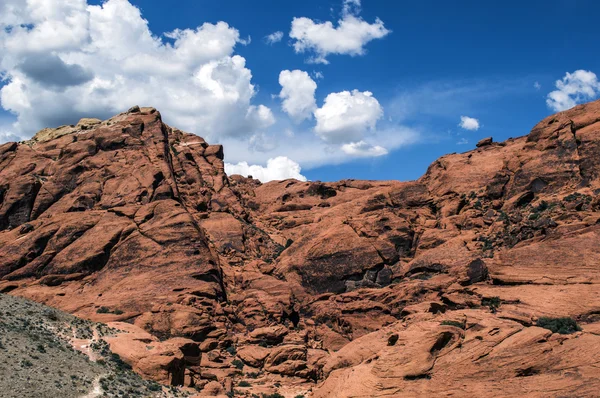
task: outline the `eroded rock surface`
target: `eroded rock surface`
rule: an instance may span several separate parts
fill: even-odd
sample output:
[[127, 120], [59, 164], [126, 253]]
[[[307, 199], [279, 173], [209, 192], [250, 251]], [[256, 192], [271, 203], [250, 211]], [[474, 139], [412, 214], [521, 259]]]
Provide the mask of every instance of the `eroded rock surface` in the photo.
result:
[[[526, 136], [499, 143], [490, 141], [467, 153], [447, 155], [433, 163], [422, 178], [414, 182], [348, 180], [330, 183], [289, 180], [264, 183], [241, 176], [225, 176], [222, 147], [162, 124], [159, 112], [151, 108], [133, 109], [104, 122], [87, 119], [74, 126], [43, 130], [29, 142], [0, 145], [0, 291], [24, 296], [100, 322], [128, 322], [134, 330], [117, 338], [110, 346], [144, 376], [161, 382], [187, 385], [205, 395], [279, 393], [285, 396], [345, 397], [370, 396], [593, 396], [600, 388], [600, 371], [597, 364], [600, 344], [600, 290], [598, 286], [600, 256], [600, 102], [594, 102], [545, 118]], [[540, 317], [571, 317], [581, 325], [583, 331], [563, 336], [535, 325]]]

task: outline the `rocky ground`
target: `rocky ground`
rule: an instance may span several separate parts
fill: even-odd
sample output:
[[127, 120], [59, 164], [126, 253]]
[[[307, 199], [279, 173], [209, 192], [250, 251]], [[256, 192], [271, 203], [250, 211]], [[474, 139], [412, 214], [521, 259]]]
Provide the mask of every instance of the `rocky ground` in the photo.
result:
[[121, 332], [116, 329], [78, 318], [55, 309], [21, 298], [0, 294], [0, 396], [17, 398], [28, 397], [83, 397], [87, 398], [100, 397], [183, 397], [191, 395], [175, 388], [166, 388], [155, 382], [144, 380], [116, 355], [108, 350], [108, 345], [105, 340]]
[[107, 121], [84, 119], [76, 125], [40, 131], [31, 141], [0, 145], [0, 291], [32, 299], [124, 331], [106, 340], [113, 351], [143, 377], [165, 384], [182, 385], [202, 396], [329, 397], [416, 396], [595, 396], [600, 388], [600, 290], [598, 286], [600, 251], [600, 102], [592, 102], [541, 120], [528, 135], [498, 143], [486, 139], [474, 151], [444, 156], [432, 164], [422, 178], [412, 182], [347, 180], [333, 183], [280, 181], [263, 184], [249, 177], [224, 175], [223, 148], [163, 124], [159, 112], [152, 108], [134, 108]]

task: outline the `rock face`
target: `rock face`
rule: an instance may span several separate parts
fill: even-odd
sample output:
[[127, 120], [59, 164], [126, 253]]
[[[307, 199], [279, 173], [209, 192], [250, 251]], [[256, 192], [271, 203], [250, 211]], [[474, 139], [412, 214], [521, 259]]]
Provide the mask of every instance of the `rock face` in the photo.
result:
[[489, 145], [493, 143], [493, 139], [492, 137], [488, 137], [483, 139], [482, 139], [476, 143], [476, 146], [477, 148]]
[[[109, 344], [144, 377], [194, 388], [203, 394], [256, 393], [326, 397], [375, 396], [594, 396], [600, 388], [600, 374], [596, 364], [600, 351], [600, 101], [548, 117], [535, 126], [529, 135], [497, 144], [490, 139], [471, 152], [444, 156], [432, 164], [422, 178], [414, 182], [346, 180], [334, 183], [283, 181], [266, 183], [240, 176], [226, 176], [223, 169], [223, 148], [163, 124], [159, 113], [151, 108], [133, 108], [104, 122], [86, 118], [77, 125], [43, 130], [29, 142], [0, 145], [0, 291], [27, 297], [95, 321], [130, 323], [134, 329]], [[537, 326], [540, 317], [571, 317], [583, 330], [565, 336]]]

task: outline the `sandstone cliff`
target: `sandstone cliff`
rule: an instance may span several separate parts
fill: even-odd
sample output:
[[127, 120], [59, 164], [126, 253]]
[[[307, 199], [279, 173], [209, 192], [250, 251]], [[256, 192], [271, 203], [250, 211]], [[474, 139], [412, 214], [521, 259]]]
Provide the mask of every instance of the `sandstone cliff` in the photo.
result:
[[[529, 135], [499, 143], [488, 142], [471, 152], [444, 156], [432, 164], [422, 178], [412, 182], [347, 180], [333, 183], [286, 181], [265, 183], [224, 173], [222, 147], [165, 125], [155, 108], [135, 108], [106, 121], [84, 119], [77, 125], [43, 130], [30, 141], [0, 145], [0, 291], [23, 296], [99, 322], [119, 322], [129, 331], [112, 340], [111, 347], [145, 377], [195, 388], [205, 395], [268, 393], [322, 397], [393, 396], [594, 396], [600, 389], [600, 293], [599, 284], [600, 250], [600, 101], [548, 117], [535, 126]], [[564, 335], [539, 326], [557, 317], [568, 317], [580, 324]], [[148, 340], [160, 345], [158, 352], [147, 353]]]

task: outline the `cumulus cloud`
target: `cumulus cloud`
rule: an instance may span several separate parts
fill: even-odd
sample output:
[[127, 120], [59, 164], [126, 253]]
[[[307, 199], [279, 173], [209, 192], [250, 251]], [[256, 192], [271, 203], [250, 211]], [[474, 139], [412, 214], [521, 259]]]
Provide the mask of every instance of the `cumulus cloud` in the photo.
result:
[[271, 45], [279, 42], [282, 40], [283, 36], [284, 35], [282, 31], [277, 31], [275, 32], [270, 34], [266, 36], [265, 37], [265, 41], [266, 43]]
[[376, 145], [371, 145], [364, 141], [360, 141], [342, 145], [341, 150], [349, 155], [360, 157], [375, 157], [385, 155], [389, 152], [386, 149], [380, 146]]
[[313, 112], [316, 108], [315, 92], [317, 88], [317, 85], [307, 72], [299, 70], [282, 70], [279, 76], [279, 83], [282, 87], [279, 97], [282, 99], [282, 108], [295, 122], [300, 122], [311, 117]]
[[16, 115], [15, 131], [27, 137], [42, 127], [71, 123], [84, 116], [107, 117], [137, 104], [158, 107], [168, 123], [214, 140], [230, 137], [249, 137], [271, 126], [276, 121], [269, 107], [252, 103], [256, 90], [244, 58], [234, 54], [235, 45], [246, 43], [237, 30], [224, 22], [206, 23], [194, 29], [179, 29], [163, 34], [167, 39], [153, 35], [139, 9], [125, 0], [109, 0], [99, 5], [88, 5], [85, 0], [37, 1], [5, 0], [0, 7], [0, 75], [8, 82], [0, 91], [1, 106]]
[[7, 142], [16, 142], [21, 141], [24, 139], [23, 138], [16, 134], [6, 127], [0, 126], [0, 144]]
[[[304, 180], [299, 164], [305, 168], [342, 163], [359, 156], [377, 156], [413, 142], [419, 132], [381, 120], [383, 108], [370, 92], [348, 91], [330, 93], [319, 109], [315, 101], [316, 80], [323, 78], [322, 72], [289, 71], [282, 76], [282, 112], [277, 112], [278, 120], [270, 108], [256, 101], [257, 88], [244, 58], [236, 54], [236, 47], [250, 42], [241, 38], [238, 30], [224, 22], [206, 23], [194, 28], [152, 33], [140, 10], [125, 0], [109, 0], [90, 5], [84, 0], [0, 0], [0, 105], [14, 115], [5, 128], [0, 125], [0, 142], [26, 139], [42, 127], [74, 123], [81, 117], [109, 117], [134, 105], [154, 106], [160, 110], [166, 123], [224, 144], [229, 173], [236, 166], [240, 173], [254, 175], [264, 180], [292, 177]], [[330, 27], [339, 43], [335, 46], [308, 47], [304, 50], [322, 57], [336, 53], [357, 55], [364, 53], [364, 44], [387, 31], [381, 21], [369, 25], [359, 17], [360, 1], [346, 0], [339, 24]], [[315, 116], [315, 128], [300, 128], [291, 122]]]
[[[294, 131], [283, 129], [264, 137], [270, 146], [249, 151], [246, 143], [232, 138], [228, 138], [222, 141], [225, 149], [225, 158], [228, 163], [248, 162], [248, 164], [256, 164], [265, 165], [267, 159], [279, 156], [284, 156], [300, 164], [304, 170], [329, 165], [341, 164], [360, 157], [371, 157], [379, 155], [384, 151], [380, 149], [368, 151], [368, 147], [355, 144], [344, 147], [344, 145], [360, 142], [359, 140], [335, 144], [327, 142], [321, 139], [315, 139], [314, 131], [310, 130], [298, 129]], [[389, 152], [405, 147], [419, 141], [423, 133], [420, 128], [413, 128], [395, 124], [382, 120], [376, 131], [370, 133], [362, 140], [374, 147], [379, 146]]]
[[42, 54], [38, 56], [26, 56], [18, 67], [25, 75], [34, 81], [42, 85], [59, 87], [76, 86], [91, 80], [94, 76], [92, 72], [76, 64], [72, 65], [67, 64], [60, 58], [53, 54]]
[[38, 52], [63, 51], [76, 49], [89, 38], [89, 20], [85, 14], [86, 3], [82, 0], [44, 1], [3, 0], [0, 6], [0, 27], [2, 27], [0, 38], [2, 44], [3, 58], [11, 57], [11, 55]]
[[590, 100], [596, 97], [600, 94], [600, 83], [597, 78], [596, 74], [590, 71], [578, 70], [572, 73], [567, 72], [563, 78], [555, 83], [557, 90], [550, 92], [547, 97], [546, 103], [549, 108], [557, 112], [569, 109], [580, 103]]
[[372, 93], [367, 91], [361, 92], [357, 90], [353, 90], [352, 92], [346, 91], [335, 93], [330, 93], [325, 99], [323, 106], [315, 110], [314, 114], [317, 122], [315, 128], [315, 132], [324, 140], [330, 143], [345, 143], [358, 142], [362, 140], [367, 131], [374, 130], [377, 122], [383, 115], [383, 109]]
[[307, 52], [312, 54], [308, 61], [310, 62], [328, 64], [327, 56], [334, 54], [344, 54], [352, 56], [365, 55], [365, 45], [373, 40], [383, 38], [391, 32], [385, 28], [383, 21], [377, 18], [374, 23], [368, 23], [359, 16], [360, 0], [345, 0], [341, 19], [337, 21], [337, 27], [331, 21], [317, 22], [307, 17], [293, 18], [289, 35], [294, 40], [293, 45], [296, 53], [302, 53]]
[[466, 130], [475, 131], [479, 129], [480, 128], [480, 124], [478, 119], [467, 116], [461, 116], [460, 118], [461, 120], [458, 126]]
[[274, 180], [282, 180], [292, 178], [302, 181], [307, 181], [306, 177], [301, 174], [301, 168], [299, 164], [284, 156], [280, 156], [269, 159], [266, 166], [254, 165], [250, 165], [245, 161], [235, 164], [225, 163], [225, 170], [228, 175], [237, 174], [248, 176], [250, 175], [254, 178], [258, 179], [262, 182], [266, 182]]
[[537, 81], [533, 83], [535, 84], [533, 85], [536, 90], [539, 91], [541, 88], [541, 84]]

